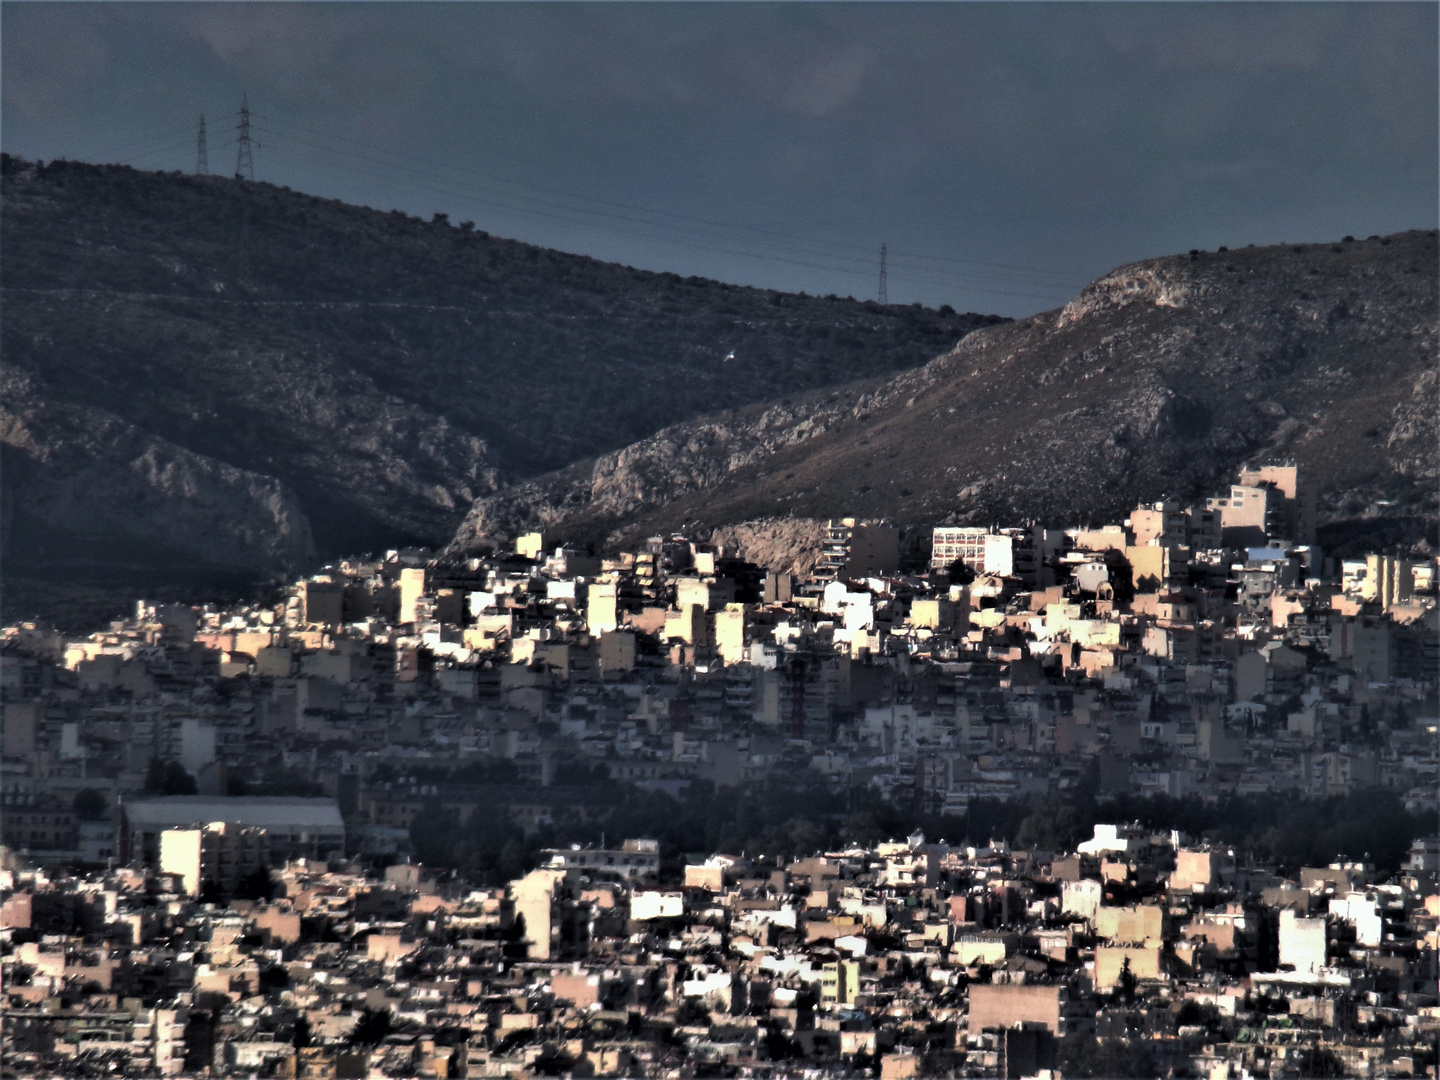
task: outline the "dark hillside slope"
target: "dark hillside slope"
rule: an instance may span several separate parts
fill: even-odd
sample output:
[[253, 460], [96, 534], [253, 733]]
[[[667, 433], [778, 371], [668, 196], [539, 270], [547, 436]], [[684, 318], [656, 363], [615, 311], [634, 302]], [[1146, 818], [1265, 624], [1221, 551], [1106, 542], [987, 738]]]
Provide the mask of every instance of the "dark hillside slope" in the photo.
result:
[[63, 162], [41, 165], [4, 158], [1, 229], [6, 379], [0, 434], [5, 456], [7, 577], [17, 580], [205, 578], [208, 568], [258, 574], [297, 567], [311, 557], [450, 537], [475, 495], [610, 450], [697, 414], [915, 367], [994, 318], [785, 294], [628, 268], [492, 237], [472, 228], [350, 206], [259, 183]]
[[686, 523], [713, 526], [759, 517], [889, 516], [912, 523], [1012, 521], [1028, 517], [1056, 524], [1113, 520], [1142, 500], [1169, 494], [1194, 499], [1223, 487], [1242, 462], [1296, 458], [1317, 478], [1331, 535], [1373, 542], [1404, 538], [1435, 514], [1437, 255], [1433, 231], [1384, 238], [1165, 257], [1122, 267], [1087, 287], [1065, 308], [975, 333], [920, 370], [820, 393], [784, 406], [759, 407], [681, 424], [614, 454], [480, 499], [456, 539], [456, 551], [542, 523], [561, 535], [613, 541]]

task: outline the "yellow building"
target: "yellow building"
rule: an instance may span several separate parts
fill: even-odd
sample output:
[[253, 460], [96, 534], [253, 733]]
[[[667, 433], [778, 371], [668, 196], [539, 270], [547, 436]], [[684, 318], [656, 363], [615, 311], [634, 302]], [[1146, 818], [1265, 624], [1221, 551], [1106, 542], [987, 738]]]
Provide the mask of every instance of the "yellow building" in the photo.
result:
[[1166, 922], [1164, 909], [1155, 904], [1120, 907], [1102, 907], [1097, 910], [1095, 920], [1095, 931], [1097, 936], [1116, 944], [1143, 944], [1149, 941], [1163, 941], [1165, 936]]
[[1162, 964], [1162, 949], [1157, 947], [1098, 946], [1095, 951], [1095, 985], [1098, 990], [1107, 991], [1117, 987], [1127, 963], [1130, 974], [1138, 980], [1158, 980], [1163, 977]]
[[532, 532], [518, 537], [515, 541], [515, 553], [520, 556], [532, 560], [538, 560], [542, 555], [545, 549], [545, 536], [539, 532]]
[[847, 960], [824, 964], [821, 971], [821, 1002], [845, 1006], [853, 1005], [858, 994], [860, 965], [858, 961]]

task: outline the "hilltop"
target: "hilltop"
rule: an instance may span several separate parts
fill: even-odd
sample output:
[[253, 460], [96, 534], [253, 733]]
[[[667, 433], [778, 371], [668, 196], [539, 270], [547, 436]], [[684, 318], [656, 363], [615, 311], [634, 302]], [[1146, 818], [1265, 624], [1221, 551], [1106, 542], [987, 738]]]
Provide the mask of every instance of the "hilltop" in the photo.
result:
[[0, 413], [8, 612], [24, 615], [31, 589], [161, 589], [188, 583], [199, 589], [302, 569], [319, 558], [412, 543], [441, 544], [453, 534], [474, 498], [618, 448], [698, 415], [914, 368], [996, 317], [783, 293], [624, 267], [488, 235], [470, 225], [352, 206], [261, 183], [68, 162], [36, 163], [3, 159], [4, 412]]
[[1328, 544], [1414, 542], [1430, 529], [1436, 511], [1437, 234], [1427, 231], [1356, 240], [1174, 255], [1123, 266], [1092, 283], [1064, 308], [981, 330], [920, 369], [675, 425], [629, 447], [477, 500], [453, 545], [458, 552], [541, 525], [557, 536], [613, 545], [674, 527], [706, 528], [759, 519], [884, 515], [912, 524], [997, 522], [1031, 518], [1057, 524], [1105, 520], [1164, 493], [1193, 500], [1222, 488], [1240, 463], [1294, 458], [1316, 477]]

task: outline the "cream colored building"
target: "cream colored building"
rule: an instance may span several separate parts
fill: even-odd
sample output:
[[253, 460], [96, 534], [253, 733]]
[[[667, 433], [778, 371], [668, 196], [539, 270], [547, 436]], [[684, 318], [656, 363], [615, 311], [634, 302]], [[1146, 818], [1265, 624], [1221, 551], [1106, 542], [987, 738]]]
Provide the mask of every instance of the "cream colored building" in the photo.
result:
[[590, 585], [587, 591], [586, 623], [592, 634], [600, 634], [617, 629], [619, 625], [618, 588], [615, 582], [597, 582]]
[[521, 878], [510, 882], [509, 886], [515, 917], [523, 920], [525, 939], [529, 947], [528, 957], [532, 960], [549, 960], [552, 948], [553, 908], [558, 893], [566, 879], [568, 870], [541, 868], [532, 871]]
[[1222, 530], [1233, 534], [1224, 541], [1248, 543], [1262, 536], [1267, 540], [1284, 539], [1303, 546], [1315, 544], [1316, 510], [1315, 488], [1303, 476], [1296, 465], [1241, 468], [1236, 484], [1232, 484], [1227, 495], [1207, 500], [1205, 508], [1220, 513]]
[[714, 617], [714, 644], [725, 664], [736, 664], [748, 660], [746, 640], [747, 613], [743, 604], [728, 604], [724, 610], [716, 613]]
[[679, 611], [666, 612], [663, 633], [664, 640], [679, 640], [693, 646], [703, 646], [708, 644], [708, 621], [705, 609], [696, 604], [682, 607]]
[[820, 983], [821, 987], [821, 999], [823, 1003], [845, 1006], [853, 1005], [858, 994], [860, 966], [858, 962], [853, 960], [843, 960], [837, 962], [824, 964], [821, 969]]
[[1280, 915], [1278, 939], [1279, 953], [1279, 962], [1282, 968], [1289, 967], [1298, 973], [1317, 973], [1326, 967], [1326, 918], [1305, 918], [1297, 916], [1293, 909], [1285, 909]]
[[399, 586], [400, 597], [399, 623], [415, 623], [417, 616], [417, 607], [419, 600], [424, 596], [426, 572], [423, 567], [408, 567], [401, 570]]
[[1370, 554], [1363, 560], [1346, 560], [1342, 566], [1342, 587], [1347, 594], [1378, 602], [1383, 610], [1389, 610], [1407, 602], [1413, 597], [1416, 586], [1416, 571], [1418, 564], [1408, 560], [1386, 555]]
[[1015, 571], [1014, 547], [1016, 539], [1011, 535], [980, 527], [936, 527], [932, 533], [931, 570], [944, 570], [958, 559], [974, 572], [1004, 577], [1013, 575]]
[[248, 828], [225, 822], [214, 822], [189, 828], [168, 828], [160, 834], [159, 867], [161, 873], [179, 875], [182, 892], [197, 897], [207, 884], [212, 884], [228, 896], [243, 880], [270, 865], [269, 835], [264, 828]]

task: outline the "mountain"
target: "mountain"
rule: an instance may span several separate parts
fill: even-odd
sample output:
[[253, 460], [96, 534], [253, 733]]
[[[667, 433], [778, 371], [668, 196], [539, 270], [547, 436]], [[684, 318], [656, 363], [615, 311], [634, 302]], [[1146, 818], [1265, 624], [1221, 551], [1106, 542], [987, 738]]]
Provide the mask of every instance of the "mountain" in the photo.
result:
[[1434, 230], [1337, 242], [1187, 253], [1125, 265], [1089, 285], [1065, 308], [981, 330], [919, 369], [683, 422], [621, 449], [477, 499], [451, 547], [457, 553], [540, 526], [559, 537], [612, 545], [678, 526], [712, 527], [759, 519], [886, 515], [913, 524], [1006, 522], [1029, 518], [1059, 525], [1118, 519], [1137, 503], [1169, 494], [1193, 500], [1223, 488], [1241, 463], [1294, 458], [1317, 479], [1328, 544], [1415, 542], [1436, 513], [1437, 384], [1437, 250]]
[[84, 596], [193, 584], [198, 589], [301, 569], [317, 559], [411, 543], [445, 543], [476, 496], [619, 448], [696, 415], [914, 368], [996, 317], [783, 293], [638, 270], [490, 236], [470, 225], [345, 205], [262, 183], [67, 162], [36, 163], [0, 158], [0, 283], [3, 287], [4, 408], [0, 415], [7, 616], [33, 609], [57, 588]]

